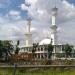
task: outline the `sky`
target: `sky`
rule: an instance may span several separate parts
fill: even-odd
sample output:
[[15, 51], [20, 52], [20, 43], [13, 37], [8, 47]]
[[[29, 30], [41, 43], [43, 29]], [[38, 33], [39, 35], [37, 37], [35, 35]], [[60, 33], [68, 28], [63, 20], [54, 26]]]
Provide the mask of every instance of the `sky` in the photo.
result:
[[14, 41], [19, 40], [24, 41], [25, 39], [25, 35], [27, 23], [27, 20], [26, 19], [30, 16], [32, 18], [32, 22], [31, 31], [33, 35], [32, 34], [33, 42], [38, 42], [47, 37], [50, 37], [51, 32], [50, 34], [51, 18], [51, 10], [56, 4], [56, 6], [58, 9], [58, 15], [56, 20], [56, 24], [58, 27], [57, 32], [58, 30], [58, 42], [61, 43], [70, 43], [74, 45], [75, 43], [75, 0], [0, 0], [0, 40], [16, 40]]

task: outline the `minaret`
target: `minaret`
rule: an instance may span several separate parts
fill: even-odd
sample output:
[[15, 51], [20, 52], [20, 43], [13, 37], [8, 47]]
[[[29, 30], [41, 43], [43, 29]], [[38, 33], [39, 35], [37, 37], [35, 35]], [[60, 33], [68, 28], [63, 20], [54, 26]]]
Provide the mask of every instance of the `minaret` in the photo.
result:
[[27, 25], [26, 29], [27, 31], [25, 35], [26, 37], [26, 46], [32, 46], [32, 34], [30, 30], [31, 26], [31, 20], [33, 20], [29, 17], [27, 20]]
[[56, 20], [58, 8], [54, 7], [53, 9], [52, 7], [52, 20], [51, 33], [51, 39], [53, 40], [52, 43], [53, 45], [57, 45], [57, 31]]

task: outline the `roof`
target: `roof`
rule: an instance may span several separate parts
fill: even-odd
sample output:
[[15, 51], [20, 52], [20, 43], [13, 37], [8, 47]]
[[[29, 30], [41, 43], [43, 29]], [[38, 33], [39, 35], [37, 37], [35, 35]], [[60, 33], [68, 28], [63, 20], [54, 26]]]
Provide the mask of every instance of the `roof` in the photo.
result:
[[51, 39], [43, 39], [43, 40], [39, 42], [39, 46], [40, 45], [50, 44], [51, 43]]

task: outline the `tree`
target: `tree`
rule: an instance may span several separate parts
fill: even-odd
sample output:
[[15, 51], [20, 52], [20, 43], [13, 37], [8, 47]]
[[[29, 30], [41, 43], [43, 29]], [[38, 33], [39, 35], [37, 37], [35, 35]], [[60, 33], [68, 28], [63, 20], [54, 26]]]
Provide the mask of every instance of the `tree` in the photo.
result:
[[2, 58], [2, 45], [3, 47], [1, 40], [0, 41], [0, 58]]
[[50, 60], [47, 61], [47, 64], [51, 64], [51, 59], [52, 54], [53, 50], [53, 46], [54, 45], [50, 44], [48, 46], [48, 59], [50, 59]]
[[68, 44], [66, 44], [64, 48], [65, 54], [66, 59], [67, 57], [71, 57], [71, 53], [73, 49], [73, 46], [72, 46]]
[[33, 57], [34, 59], [35, 55], [36, 48], [38, 45], [39, 44], [33, 43], [33, 47], [32, 52]]
[[19, 39], [17, 42], [15, 53], [16, 54], [20, 53], [19, 52], [19, 46], [18, 48], [19, 44]]
[[0, 39], [0, 58], [4, 58], [5, 60], [6, 61], [7, 61], [9, 57], [12, 53], [11, 53], [13, 49], [13, 44], [12, 46], [11, 41], [1, 41]]
[[51, 59], [53, 49], [53, 45], [51, 44], [49, 44], [48, 47], [48, 58]]

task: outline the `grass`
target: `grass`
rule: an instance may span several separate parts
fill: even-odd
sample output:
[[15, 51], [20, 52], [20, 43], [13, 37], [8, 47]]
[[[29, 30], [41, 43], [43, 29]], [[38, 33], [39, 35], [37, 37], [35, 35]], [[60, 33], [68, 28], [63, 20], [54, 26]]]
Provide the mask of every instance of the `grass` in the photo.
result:
[[[41, 69], [34, 71], [27, 70], [23, 69], [17, 69], [16, 74], [17, 75], [75, 75], [75, 69]], [[11, 69], [0, 69], [0, 75], [13, 75], [13, 71], [15, 70]]]

